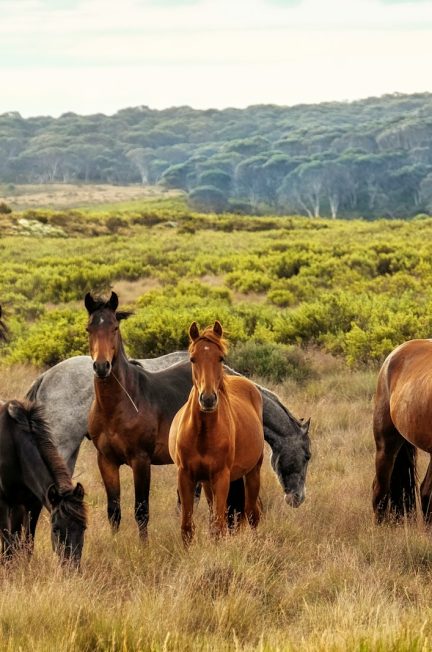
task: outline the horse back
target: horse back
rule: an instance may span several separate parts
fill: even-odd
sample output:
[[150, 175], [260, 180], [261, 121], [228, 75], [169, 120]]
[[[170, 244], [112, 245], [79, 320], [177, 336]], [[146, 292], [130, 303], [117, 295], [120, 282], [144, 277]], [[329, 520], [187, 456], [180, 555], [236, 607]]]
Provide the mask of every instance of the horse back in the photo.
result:
[[428, 339], [421, 340], [411, 340], [397, 347], [386, 359], [380, 371], [377, 386], [374, 416], [374, 430], [392, 425], [411, 443], [428, 452], [432, 451], [432, 340]]

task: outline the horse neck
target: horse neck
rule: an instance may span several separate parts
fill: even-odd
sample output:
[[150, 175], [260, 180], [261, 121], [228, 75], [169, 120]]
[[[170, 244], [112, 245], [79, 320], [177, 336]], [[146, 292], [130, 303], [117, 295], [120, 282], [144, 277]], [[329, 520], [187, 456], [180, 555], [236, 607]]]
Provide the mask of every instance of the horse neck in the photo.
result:
[[37, 446], [27, 434], [18, 430], [14, 429], [14, 439], [20, 462], [22, 477], [23, 482], [46, 508], [51, 512], [51, 507], [47, 499], [47, 492], [49, 487], [53, 484], [58, 484], [57, 479], [52, 471], [47, 464]]
[[222, 412], [230, 409], [229, 397], [223, 379], [219, 389], [219, 394], [218, 405], [215, 411], [211, 412], [204, 412], [200, 410], [198, 399], [198, 389], [193, 385], [189, 398], [189, 407], [196, 430], [202, 435], [211, 434], [213, 430], [218, 428], [219, 421], [222, 417]]
[[122, 341], [120, 341], [120, 345], [112, 363], [112, 370], [108, 378], [104, 379], [94, 378], [94, 385], [96, 402], [104, 412], [114, 412], [120, 401], [125, 400], [129, 401], [127, 393], [132, 395], [136, 394], [134, 381], [136, 373], [135, 366], [129, 362]]

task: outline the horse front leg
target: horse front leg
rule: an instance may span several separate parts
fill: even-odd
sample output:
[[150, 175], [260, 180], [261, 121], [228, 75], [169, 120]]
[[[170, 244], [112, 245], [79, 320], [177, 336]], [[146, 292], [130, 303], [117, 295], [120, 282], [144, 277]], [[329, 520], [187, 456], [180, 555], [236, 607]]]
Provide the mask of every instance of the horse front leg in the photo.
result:
[[194, 528], [193, 519], [194, 498], [195, 482], [183, 468], [179, 468], [178, 473], [178, 490], [180, 497], [182, 514], [181, 527], [181, 532], [184, 545], [188, 547], [192, 541]]
[[258, 505], [258, 500], [260, 488], [260, 473], [263, 457], [262, 455], [257, 464], [245, 477], [245, 513], [249, 523], [252, 528], [256, 528], [260, 519], [260, 511]]
[[146, 454], [133, 459], [131, 464], [133, 472], [135, 495], [135, 517], [138, 527], [140, 539], [146, 543], [148, 536], [147, 528], [149, 519], [149, 498], [151, 475], [151, 464], [150, 459]]
[[212, 534], [217, 538], [225, 534], [227, 529], [227, 521], [226, 517], [227, 501], [230, 484], [230, 471], [226, 466], [216, 477], [211, 480], [211, 484], [213, 496], [214, 515], [212, 527]]
[[38, 520], [42, 507], [42, 503], [36, 499], [29, 504], [25, 506], [26, 511], [24, 523], [24, 544], [26, 548], [29, 558], [32, 554], [34, 549], [34, 541], [36, 528]]
[[10, 512], [10, 508], [4, 501], [0, 501], [0, 537], [2, 545], [2, 561], [9, 561], [12, 557], [14, 552], [13, 539], [11, 533]]
[[99, 468], [106, 492], [107, 496], [107, 510], [108, 518], [114, 535], [118, 531], [121, 519], [120, 496], [120, 488], [119, 465], [114, 463], [106, 458], [102, 453], [98, 451], [97, 459]]

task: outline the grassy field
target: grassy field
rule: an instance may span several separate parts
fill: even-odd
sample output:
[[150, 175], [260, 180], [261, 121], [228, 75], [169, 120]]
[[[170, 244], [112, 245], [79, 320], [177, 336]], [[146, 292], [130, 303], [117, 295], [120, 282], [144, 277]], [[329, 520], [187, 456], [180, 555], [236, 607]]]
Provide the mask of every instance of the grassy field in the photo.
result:
[[[123, 518], [119, 534], [113, 538], [107, 524], [104, 494], [91, 442], [84, 441], [75, 474], [87, 489], [90, 519], [80, 574], [61, 571], [51, 550], [48, 514], [42, 514], [33, 561], [0, 568], [0, 651], [70, 652], [163, 650], [416, 651], [432, 649], [432, 553], [431, 538], [421, 522], [377, 528], [372, 519], [371, 486], [374, 473], [374, 447], [371, 429], [373, 392], [379, 363], [395, 345], [410, 337], [429, 336], [432, 328], [432, 220], [362, 222], [190, 214], [180, 197], [135, 197], [133, 189], [121, 196], [89, 189], [57, 189], [67, 203], [61, 204], [54, 187], [13, 189], [2, 195], [15, 211], [0, 216], [0, 299], [12, 334], [0, 366], [0, 398], [21, 397], [41, 367], [87, 349], [82, 297], [89, 289], [106, 292], [114, 286], [122, 303], [136, 312], [122, 327], [131, 355], [143, 357], [184, 347], [186, 328], [194, 318], [203, 325], [218, 317], [230, 331], [235, 365], [255, 372], [255, 379], [275, 390], [297, 417], [311, 417], [312, 459], [309, 467], [306, 502], [296, 511], [288, 507], [267, 458], [263, 468], [263, 518], [256, 535], [247, 529], [216, 544], [208, 539], [206, 505], [198, 506], [196, 539], [188, 553], [183, 549], [175, 503], [176, 472], [173, 467], [153, 468], [149, 546], [140, 546], [133, 516], [131, 472], [123, 469]], [[92, 209], [74, 210], [88, 203]]]
[[[183, 550], [175, 507], [175, 468], [169, 467], [154, 468], [151, 497], [150, 543], [146, 549], [140, 546], [132, 513], [131, 470], [123, 468], [123, 519], [119, 534], [112, 538], [105, 516], [105, 500], [91, 442], [84, 442], [75, 474], [87, 489], [90, 516], [81, 574], [68, 574], [60, 569], [50, 548], [48, 515], [44, 512], [37, 537], [35, 555], [29, 566], [22, 562], [0, 570], [0, 649], [5, 650], [65, 651], [120, 650], [284, 650], [429, 650], [432, 638], [432, 608], [430, 602], [432, 555], [430, 536], [421, 525], [375, 527], [370, 506], [373, 471], [373, 444], [371, 432], [371, 413], [375, 374], [369, 371], [352, 372], [330, 357], [314, 351], [307, 354], [317, 376], [301, 387], [289, 381], [274, 387], [297, 416], [312, 416], [313, 457], [309, 469], [307, 501], [297, 511], [287, 507], [267, 459], [264, 465], [262, 495], [265, 513], [256, 536], [247, 529], [217, 544], [209, 541], [204, 503], [198, 508], [196, 540], [188, 552]], [[0, 396], [24, 392], [36, 370], [18, 366], [0, 380]]]

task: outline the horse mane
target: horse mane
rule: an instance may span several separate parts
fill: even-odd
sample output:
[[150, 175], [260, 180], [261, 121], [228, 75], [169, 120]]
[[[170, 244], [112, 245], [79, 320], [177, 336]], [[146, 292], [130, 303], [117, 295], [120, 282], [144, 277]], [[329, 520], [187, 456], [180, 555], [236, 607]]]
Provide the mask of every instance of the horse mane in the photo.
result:
[[212, 326], [207, 326], [202, 332], [198, 338], [190, 343], [189, 348], [189, 353], [190, 353], [194, 344], [201, 340], [205, 340], [210, 342], [216, 345], [221, 351], [224, 356], [228, 353], [228, 342], [223, 336], [221, 337], [215, 334]]
[[30, 435], [42, 458], [54, 479], [54, 482], [60, 494], [67, 494], [73, 490], [73, 486], [70, 474], [63, 459], [58, 451], [44, 413], [43, 407], [35, 402], [26, 400], [22, 401], [13, 400], [8, 405], [8, 413], [18, 424], [22, 431]]
[[86, 505], [83, 501], [82, 496], [76, 496], [72, 490], [65, 493], [61, 494], [61, 500], [52, 510], [53, 513], [59, 513], [61, 517], [68, 517], [81, 523], [84, 528], [87, 526], [87, 510]]

